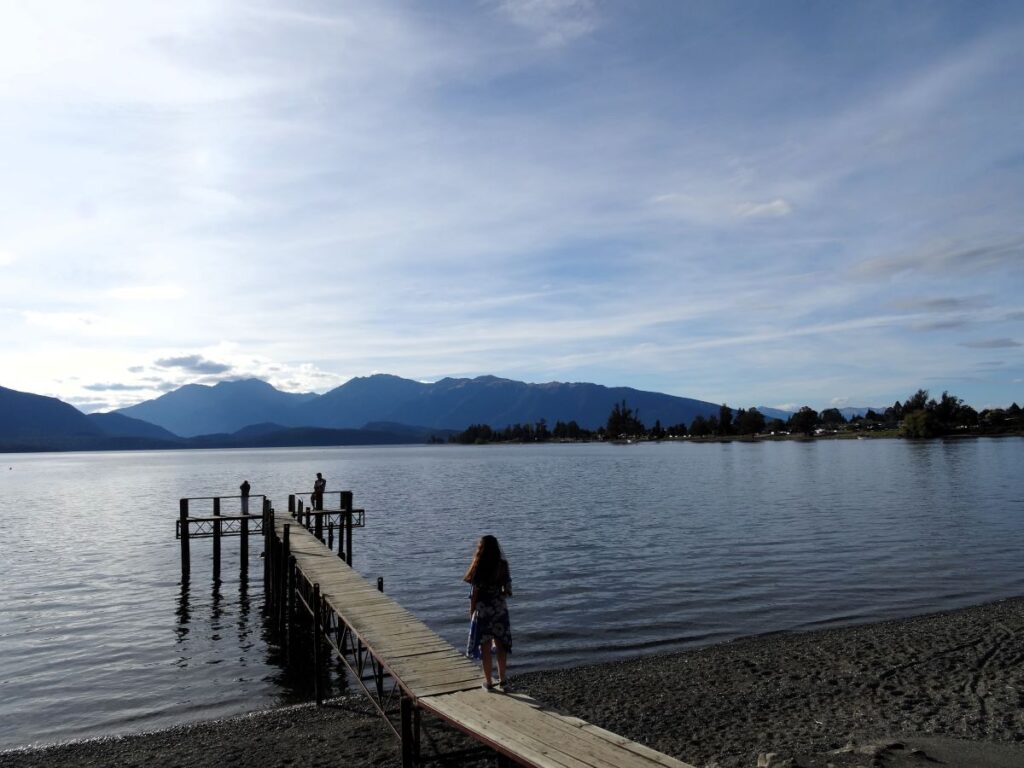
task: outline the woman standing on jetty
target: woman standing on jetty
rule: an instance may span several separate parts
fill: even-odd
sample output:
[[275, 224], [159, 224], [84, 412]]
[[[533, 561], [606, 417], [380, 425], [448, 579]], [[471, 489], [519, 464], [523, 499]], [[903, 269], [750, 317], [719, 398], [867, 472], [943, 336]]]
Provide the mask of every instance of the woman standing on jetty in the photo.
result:
[[471, 563], [464, 576], [464, 581], [472, 585], [470, 610], [471, 620], [467, 650], [467, 656], [481, 659], [486, 682], [484, 686], [487, 690], [493, 689], [492, 674], [492, 643], [496, 650], [499, 681], [498, 685], [502, 691], [508, 690], [506, 675], [507, 654], [511, 652], [512, 637], [506, 598], [512, 596], [510, 571], [497, 539], [491, 535], [485, 535], [479, 541]]

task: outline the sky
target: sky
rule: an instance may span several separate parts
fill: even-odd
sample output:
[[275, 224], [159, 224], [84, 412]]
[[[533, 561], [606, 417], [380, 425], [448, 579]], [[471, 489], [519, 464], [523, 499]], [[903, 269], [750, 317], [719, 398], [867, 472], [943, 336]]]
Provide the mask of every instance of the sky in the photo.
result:
[[745, 406], [885, 406], [922, 388], [952, 392], [979, 409], [1024, 399], [1024, 4], [980, 2], [611, 2], [568, 0], [274, 2], [0, 1], [0, 386], [59, 397], [88, 412], [130, 405], [183, 385], [256, 376], [288, 391], [327, 391], [355, 376], [389, 373], [423, 381], [488, 374], [533, 382], [587, 380]]

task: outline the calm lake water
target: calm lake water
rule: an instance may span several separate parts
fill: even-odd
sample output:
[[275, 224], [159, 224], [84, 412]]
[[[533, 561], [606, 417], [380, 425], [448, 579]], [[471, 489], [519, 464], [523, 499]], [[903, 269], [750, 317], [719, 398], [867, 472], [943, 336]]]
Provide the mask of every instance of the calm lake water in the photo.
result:
[[262, 615], [261, 540], [253, 537], [248, 581], [239, 579], [238, 539], [225, 539], [221, 584], [212, 584], [209, 540], [193, 542], [191, 583], [183, 587], [174, 524], [179, 496], [232, 495], [245, 477], [284, 511], [288, 492], [309, 490], [316, 470], [325, 473], [330, 489], [351, 488], [369, 523], [355, 534], [355, 567], [370, 578], [384, 576], [386, 590], [457, 647], [464, 643], [468, 591], [459, 581], [480, 533], [495, 533], [507, 552], [517, 593], [511, 605], [515, 636], [514, 671], [559, 667], [693, 647], [753, 634], [841, 625], [948, 609], [1024, 593], [1024, 440], [1013, 438], [916, 443], [891, 440], [768, 443], [415, 447], [0, 455], [0, 557], [6, 584], [0, 595], [0, 748], [152, 728], [295, 702], [310, 693], [281, 667]]

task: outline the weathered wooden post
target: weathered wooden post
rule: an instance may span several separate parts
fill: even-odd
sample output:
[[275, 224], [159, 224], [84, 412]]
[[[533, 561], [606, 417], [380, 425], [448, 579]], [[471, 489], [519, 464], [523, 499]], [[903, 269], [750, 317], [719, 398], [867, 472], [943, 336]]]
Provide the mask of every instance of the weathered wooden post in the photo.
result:
[[344, 513], [345, 523], [346, 549], [346, 562], [351, 568], [353, 561], [353, 547], [352, 543], [353, 531], [353, 511], [350, 509]]
[[279, 631], [284, 631], [286, 620], [286, 611], [288, 598], [287, 593], [287, 588], [288, 570], [287, 565], [292, 559], [290, 551], [290, 531], [291, 525], [286, 523], [283, 528], [281, 551], [281, 562], [282, 566], [280, 574], [279, 592], [281, 599], [278, 605], [278, 625]]
[[291, 517], [295, 517], [296, 509], [296, 499], [295, 494], [289, 494], [288, 499], [288, 510]]
[[287, 609], [286, 648], [290, 659], [293, 654], [295, 623], [295, 602], [296, 572], [296, 557], [293, 555], [289, 557], [288, 566]]
[[264, 589], [268, 607], [273, 606], [275, 597], [274, 592], [275, 564], [276, 537], [274, 531], [274, 515], [268, 499], [264, 505], [265, 562], [264, 583]]
[[[379, 700], [383, 701], [384, 697], [384, 668], [382, 664], [378, 663], [374, 665], [374, 670], [375, 684]], [[384, 589], [384, 582], [383, 577], [378, 577], [377, 582], [377, 587], [379, 592], [383, 593]]]
[[267, 588], [269, 572], [269, 534], [268, 513], [268, 505], [265, 500], [262, 511], [262, 522], [261, 520], [263, 539], [263, 580], [264, 596], [266, 601]]
[[240, 547], [240, 575], [244, 577], [248, 572], [248, 553], [249, 517], [248, 513], [242, 515], [242, 519], [240, 522], [240, 534], [241, 538]]
[[412, 768], [414, 764], [413, 733], [412, 713], [413, 707], [411, 699], [406, 695], [402, 693], [400, 706], [401, 718], [401, 736], [402, 768]]
[[179, 518], [181, 549], [181, 557], [182, 577], [187, 577], [190, 571], [190, 552], [189, 529], [188, 519], [189, 513], [189, 500], [186, 498], [181, 498], [179, 504]]
[[322, 615], [320, 587], [318, 582], [313, 584], [313, 631], [314, 679], [314, 688], [316, 703], [319, 708], [323, 703], [323, 695], [321, 675], [322, 671], [321, 627], [321, 619]]
[[345, 545], [345, 559], [348, 565], [352, 566], [352, 536], [353, 514], [353, 495], [352, 491], [341, 491], [339, 495], [340, 497], [340, 507], [343, 511], [342, 516], [342, 526], [344, 531]]
[[[221, 550], [221, 539], [222, 529], [220, 520], [215, 520], [213, 524], [213, 575], [215, 580], [220, 580]], [[216, 496], [213, 500], [213, 513], [214, 517], [219, 517], [221, 513], [220, 508], [220, 498]]]
[[333, 550], [334, 540], [334, 524], [331, 520], [328, 524], [327, 547], [329, 550]]
[[314, 535], [318, 540], [323, 541], [323, 512], [318, 511], [314, 515]]

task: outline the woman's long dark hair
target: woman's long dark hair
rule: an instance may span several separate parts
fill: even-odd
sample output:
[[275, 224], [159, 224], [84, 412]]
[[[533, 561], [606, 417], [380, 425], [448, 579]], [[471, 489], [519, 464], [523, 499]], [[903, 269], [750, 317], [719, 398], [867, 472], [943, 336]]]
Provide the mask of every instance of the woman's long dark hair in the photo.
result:
[[501, 566], [503, 555], [498, 540], [492, 535], [485, 535], [479, 540], [476, 551], [470, 565], [464, 575], [464, 581], [473, 584], [498, 584], [501, 578]]

